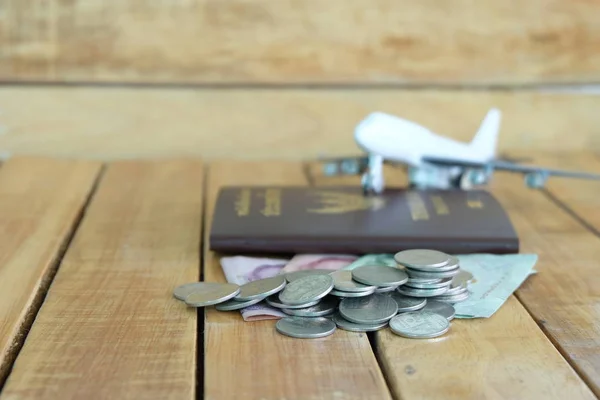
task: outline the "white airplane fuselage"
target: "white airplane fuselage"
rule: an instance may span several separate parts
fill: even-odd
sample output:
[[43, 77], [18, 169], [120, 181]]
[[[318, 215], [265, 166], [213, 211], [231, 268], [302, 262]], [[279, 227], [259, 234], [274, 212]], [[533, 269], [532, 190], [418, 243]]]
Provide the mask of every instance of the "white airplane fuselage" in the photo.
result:
[[[408, 167], [408, 175], [411, 186], [419, 188], [456, 189], [471, 189], [487, 184], [495, 170], [523, 173], [528, 187], [536, 189], [542, 188], [549, 176], [600, 180], [600, 174], [552, 169], [522, 165], [513, 162], [496, 159], [496, 151], [501, 115], [498, 109], [492, 108], [488, 112], [473, 138], [470, 142], [462, 142], [437, 134], [422, 126], [409, 120], [379, 112], [372, 113], [357, 125], [354, 134], [356, 143], [368, 156], [368, 165], [362, 156], [358, 162], [347, 164], [344, 173], [353, 169], [362, 172], [362, 186], [365, 193], [381, 193], [385, 187], [383, 165], [386, 161], [393, 164], [401, 164]], [[338, 166], [333, 164], [333, 174], [337, 171]], [[329, 167], [327, 174], [332, 174]]]
[[455, 159], [474, 162], [486, 162], [495, 158], [495, 147], [490, 147], [484, 151], [480, 146], [474, 146], [470, 143], [460, 142], [434, 133], [422, 126], [400, 118], [380, 113], [374, 113], [360, 123], [357, 127], [355, 133], [356, 144], [369, 154], [376, 154], [392, 162], [404, 163], [413, 167], [422, 166], [423, 158], [430, 157], [434, 158]]
[[382, 165], [384, 161], [404, 164], [409, 167], [411, 182], [417, 186], [424, 186], [446, 188], [455, 185], [453, 181], [464, 172], [464, 168], [435, 166], [425, 162], [427, 158], [458, 160], [465, 162], [486, 163], [495, 159], [497, 137], [500, 121], [500, 112], [493, 108], [487, 115], [472, 141], [468, 143], [458, 141], [433, 133], [428, 129], [414, 122], [383, 113], [375, 113], [371, 114], [357, 125], [355, 132], [355, 140], [358, 146], [369, 155], [369, 169], [363, 177], [363, 187], [375, 192], [381, 192], [384, 186]]

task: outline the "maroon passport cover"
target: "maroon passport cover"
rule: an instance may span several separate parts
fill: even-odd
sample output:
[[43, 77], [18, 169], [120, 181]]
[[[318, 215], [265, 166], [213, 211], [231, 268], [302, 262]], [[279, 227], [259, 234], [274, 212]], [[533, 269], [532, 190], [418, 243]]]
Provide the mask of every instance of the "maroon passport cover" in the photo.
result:
[[282, 186], [255, 187], [225, 187], [219, 192], [210, 233], [210, 250], [228, 253], [341, 253], [357, 254], [378, 253], [394, 253], [404, 249], [417, 248], [435, 249], [453, 254], [484, 253], [518, 253], [519, 240], [508, 216], [496, 199], [485, 191], [388, 189], [380, 196], [365, 196], [359, 187], [304, 187]]

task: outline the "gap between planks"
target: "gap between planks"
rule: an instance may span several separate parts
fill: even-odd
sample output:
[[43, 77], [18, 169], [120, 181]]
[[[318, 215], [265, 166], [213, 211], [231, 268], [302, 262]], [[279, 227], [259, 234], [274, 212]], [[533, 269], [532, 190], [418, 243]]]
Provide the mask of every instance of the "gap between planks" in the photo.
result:
[[541, 193], [558, 207], [568, 214], [582, 226], [596, 236], [600, 237], [600, 231], [595, 227], [591, 224], [582, 216], [572, 208], [564, 201], [555, 195], [552, 191], [547, 188], [543, 188], [540, 192]]
[[[594, 301], [584, 282], [585, 278], [577, 276], [581, 273], [581, 264], [588, 256], [589, 248], [580, 262], [573, 259], [573, 249], [564, 249], [580, 239], [583, 246], [596, 245], [598, 238], [567, 211], [542, 193], [529, 193], [536, 207], [546, 212], [539, 216], [527, 206], [521, 210], [510, 203], [519, 196], [518, 191], [510, 192], [508, 182], [514, 185], [520, 184], [512, 178], [507, 176], [496, 192], [500, 201], [509, 203], [507, 208], [512, 210], [518, 230], [524, 232], [531, 232], [525, 244], [528, 252], [534, 252], [540, 256], [537, 266], [538, 274], [527, 279], [514, 294], [530, 316], [551, 343], [592, 392], [598, 394], [598, 378], [594, 370], [594, 353], [598, 351], [588, 347], [598, 341], [595, 330], [586, 326], [593, 314]], [[555, 212], [552, 222], [537, 223], [532, 221], [549, 216], [551, 211]], [[566, 282], [562, 265], [570, 265], [572, 269]], [[533, 217], [524, 215], [534, 213]], [[588, 282], [594, 282], [592, 276]], [[517, 201], [528, 201], [523, 198]]]
[[[208, 237], [210, 230], [209, 222], [211, 218], [208, 214], [209, 210], [208, 201], [210, 201], [208, 193], [208, 180], [211, 169], [211, 164], [205, 163], [203, 168], [202, 187], [202, 220], [200, 236], [201, 242], [199, 248], [199, 282], [205, 281], [204, 270], [204, 265], [209, 245], [208, 241]], [[196, 368], [196, 399], [200, 400], [204, 399], [205, 387], [205, 357], [206, 353], [205, 348], [205, 339], [204, 334], [206, 326], [206, 315], [204, 306], [197, 309], [197, 330], [196, 343], [197, 347]]]
[[84, 393], [93, 397], [113, 397], [117, 392], [121, 398], [155, 397], [160, 398], [195, 398], [197, 379], [197, 333], [196, 312], [188, 309], [172, 297], [173, 286], [197, 280], [200, 275], [199, 258], [201, 239], [202, 164], [193, 161], [121, 162], [110, 165], [66, 254], [4, 388], [1, 398], [80, 398]]
[[[597, 212], [598, 206], [595, 201], [600, 185], [599, 181], [591, 181], [571, 179], [551, 178], [543, 191], [546, 196], [567, 212], [583, 226], [598, 237], [600, 237], [600, 213]], [[558, 168], [595, 173], [600, 175], [600, 157], [599, 153], [585, 152], [573, 154], [546, 154], [536, 158], [537, 164], [548, 165]]]
[[[523, 240], [527, 247], [542, 256], [538, 266], [543, 276], [533, 277], [524, 283], [515, 293], [515, 297], [529, 316], [561, 356], [593, 392], [599, 394], [597, 374], [594, 370], [595, 350], [586, 348], [597, 342], [593, 327], [587, 334], [581, 331], [586, 323], [593, 323], [594, 292], [591, 287], [586, 291], [586, 287], [582, 285], [585, 279], [577, 277], [569, 279], [570, 288], [564, 293], [560, 290], [556, 293], [546, 291], [545, 286], [554, 287], [562, 278], [560, 265], [575, 260], [566, 255], [565, 250], [555, 246], [555, 234], [562, 235], [560, 240], [577, 241], [569, 232], [580, 235], [588, 246], [594, 246], [598, 236], [595, 227], [599, 225], [596, 196], [598, 183], [587, 181], [552, 179], [545, 191], [526, 193], [522, 182], [513, 174], [499, 173], [497, 185], [491, 185], [490, 189], [501, 201], [509, 203], [507, 210], [516, 221]], [[551, 167], [600, 172], [600, 159], [597, 154], [587, 157], [583, 154], [571, 155], [565, 158], [564, 154], [536, 157], [535, 164]], [[585, 273], [587, 258], [576, 262], [577, 274]], [[526, 215], [537, 208], [543, 208], [545, 213], [528, 220]], [[556, 213], [557, 223], [537, 223], [554, 212]], [[580, 303], [588, 308], [581, 308], [580, 313], [576, 315], [568, 308]], [[547, 296], [554, 297], [554, 306], [542, 304]], [[353, 178], [347, 176], [346, 181], [358, 184]], [[577, 287], [573, 285], [580, 285], [582, 290], [568, 291]], [[534, 283], [540, 278], [545, 283]], [[591, 257], [588, 250], [584, 257]], [[578, 299], [571, 299], [574, 294]], [[534, 234], [528, 234], [533, 229]], [[515, 198], [519, 203], [515, 205]]]
[[[46, 297], [49, 289], [58, 271], [62, 261], [75, 236], [75, 235], [101, 181], [105, 168], [103, 163], [100, 170], [84, 203], [80, 211], [76, 217], [69, 231], [63, 240], [43, 282], [41, 284], [32, 302], [31, 309], [19, 328], [19, 332], [23, 332], [21, 337], [13, 345], [10, 364], [11, 369], [15, 361], [25, 342], [28, 332], [29, 332]], [[0, 393], [10, 372], [10, 369], [4, 373], [0, 372]]]
[[69, 1], [53, 2], [51, 7], [41, 9], [36, 1], [7, 0], [1, 16], [0, 45], [4, 62], [0, 66], [0, 77], [4, 80], [172, 82], [341, 82], [431, 82], [446, 84], [466, 82], [481, 83], [524, 83], [544, 81], [598, 81], [597, 56], [598, 31], [594, 17], [599, 12], [596, 2], [553, 1], [550, 8], [547, 0], [534, 0], [520, 4], [519, 13], [511, 13], [510, 5], [495, 1], [441, 3], [383, 0], [371, 1], [367, 10], [361, 1], [238, 1], [216, 2], [208, 0], [186, 1], [136, 2], [133, 8], [119, 2], [83, 3]]
[[[519, 218], [521, 229], [532, 230], [535, 234], [529, 245], [541, 249], [547, 248], [556, 249], [554, 256], [542, 260], [541, 268], [549, 268], [550, 275], [542, 269], [541, 274], [526, 282], [516, 291], [516, 296], [550, 340], [596, 395], [600, 395], [599, 363], [600, 357], [596, 305], [600, 294], [596, 270], [600, 254], [596, 249], [600, 248], [598, 230], [600, 223], [598, 192], [600, 184], [596, 181], [558, 178], [550, 178], [545, 189], [538, 194], [529, 194], [531, 200], [523, 206], [509, 205], [515, 212], [527, 216]], [[578, 154], [542, 153], [535, 156], [532, 163], [546, 167], [600, 173], [600, 160], [596, 153], [582, 152]], [[506, 199], [519, 196], [518, 191], [510, 195], [507, 183], [518, 184], [515, 177], [507, 177], [499, 189]], [[549, 221], [544, 221], [543, 214], [547, 214], [555, 206], [561, 210]]]
[[166, 89], [189, 90], [294, 90], [366, 90], [372, 89], [381, 90], [406, 90], [417, 91], [421, 90], [452, 91], [462, 90], [487, 92], [492, 91], [514, 92], [523, 91], [553, 92], [590, 93], [596, 94], [600, 92], [600, 80], [591, 80], [586, 82], [568, 81], [562, 82], [542, 81], [538, 82], [490, 83], [468, 83], [410, 82], [388, 82], [384, 83], [372, 82], [339, 82], [335, 83], [314, 81], [292, 82], [249, 82], [245, 81], [227, 82], [169, 82], [165, 81], [147, 82], [107, 81], [90, 81], [86, 80], [68, 81], [5, 80], [0, 79], [0, 86], [15, 88], [74, 88], [109, 89], [113, 88], [122, 89]]
[[[493, 318], [468, 321], [460, 320], [455, 321], [449, 335], [441, 340], [404, 342], [386, 330], [375, 333], [374, 349], [389, 386], [395, 394], [403, 398], [422, 397], [456, 398], [485, 397], [502, 394], [507, 397], [542, 395], [566, 395], [578, 398], [589, 398], [593, 395], [583, 379], [549, 338], [546, 332], [537, 324], [527, 308], [515, 296], [511, 296]], [[318, 173], [313, 173], [313, 179], [321, 179], [321, 184], [344, 185], [359, 185], [359, 179], [351, 176], [331, 178], [318, 177]], [[389, 186], [405, 186], [406, 177], [400, 169], [386, 168], [386, 175]], [[511, 363], [530, 370], [518, 373], [511, 368]], [[509, 363], [495, 355], [500, 348], [504, 358], [508, 357], [513, 360]], [[465, 358], [476, 357], [477, 363], [469, 362]], [[521, 335], [524, 340], [510, 339], [515, 335]], [[456, 367], [461, 369], [462, 378], [458, 377]], [[451, 358], [459, 362], [452, 365]], [[436, 350], [447, 354], [437, 355]], [[310, 165], [304, 168], [310, 173]], [[470, 379], [464, 376], [475, 377]]]
[[[74, 205], [79, 208], [70, 223], [54, 254], [43, 272], [38, 286], [33, 288], [33, 296], [23, 310], [24, 314], [13, 331], [17, 333], [12, 339], [7, 352], [0, 359], [0, 394], [16, 360], [24, 344], [30, 330], [44, 301], [64, 256], [74, 237], [89, 205], [103, 176], [104, 164], [95, 163], [97, 168], [92, 179], [91, 186], [85, 195], [81, 206]], [[52, 167], [52, 161], [41, 157], [17, 157], [15, 163], [21, 163], [22, 167], [28, 162], [35, 163], [46, 163], [48, 167]], [[7, 161], [0, 161], [0, 173], [4, 171]], [[70, 168], [74, 170], [78, 167], [74, 165]], [[94, 162], [88, 166], [93, 169]], [[11, 323], [10, 319], [4, 322]], [[26, 175], [25, 171], [20, 171]], [[4, 266], [0, 265], [0, 269]]]
[[[248, 398], [336, 398], [385, 399], [391, 396], [366, 335], [339, 330], [333, 335], [322, 339], [302, 340], [285, 337], [275, 331], [274, 321], [244, 322], [238, 312], [228, 313], [207, 309], [206, 314], [205, 351], [205, 398], [210, 399], [231, 398], [241, 393]], [[212, 163], [209, 167], [208, 211], [206, 225], [210, 226], [218, 189], [226, 185], [307, 185], [305, 175], [300, 162], [244, 162], [226, 161]], [[206, 246], [206, 255], [204, 259], [205, 281], [225, 281], [218, 259], [223, 255], [209, 251]], [[231, 376], [236, 378], [235, 386], [231, 384]], [[264, 376], [265, 370], [269, 377]]]
[[[373, 353], [381, 371], [384, 379], [392, 397], [395, 400], [399, 400], [404, 398], [394, 385], [393, 380], [381, 356], [376, 338], [376, 332], [365, 332]], [[314, 162], [302, 162], [302, 170], [309, 187], [314, 187], [319, 186], [317, 176], [314, 172], [316, 166]], [[354, 184], [358, 184], [356, 177], [352, 176], [345, 177], [338, 177], [334, 178], [336, 183], [342, 185], [346, 183]]]
[[[301, 160], [310, 158], [344, 156], [361, 153], [351, 135], [357, 124], [375, 110], [406, 118], [454, 139], [470, 142], [489, 107], [498, 107], [503, 113], [502, 132], [499, 138], [499, 150], [520, 149], [575, 151], [585, 148], [600, 148], [600, 138], [596, 134], [600, 119], [597, 109], [598, 96], [560, 93], [464, 91], [360, 90], [213, 90], [123, 89], [7, 87], [0, 89], [0, 104], [4, 134], [0, 134], [0, 150], [13, 154], [43, 154], [61, 157], [70, 156], [106, 160], [196, 156], [208, 161], [224, 157], [260, 160], [277, 158]], [[563, 140], [565, 130], [571, 133], [568, 141]]]

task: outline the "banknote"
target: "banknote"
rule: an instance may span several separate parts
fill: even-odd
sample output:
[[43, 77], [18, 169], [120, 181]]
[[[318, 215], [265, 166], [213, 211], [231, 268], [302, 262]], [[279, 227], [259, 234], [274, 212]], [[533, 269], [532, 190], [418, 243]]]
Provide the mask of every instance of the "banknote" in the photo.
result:
[[456, 318], [488, 318], [493, 315], [525, 280], [528, 276], [536, 273], [534, 267], [538, 258], [536, 254], [517, 254], [503, 255], [481, 254], [473, 254], [469, 255], [459, 255], [460, 268], [471, 273], [474, 277], [468, 286], [470, 297], [465, 301], [454, 304], [456, 312]]
[[338, 270], [346, 267], [357, 260], [358, 256], [354, 255], [334, 254], [300, 254], [294, 256], [285, 267], [282, 272], [285, 273], [313, 269], [325, 269]]
[[352, 270], [359, 267], [367, 265], [376, 265], [387, 266], [396, 268], [397, 264], [394, 259], [394, 254], [368, 254], [359, 258], [342, 269], [347, 270]]
[[[289, 261], [289, 259], [277, 258], [263, 258], [239, 256], [221, 257], [220, 262], [225, 275], [228, 282], [240, 285], [256, 280], [271, 277], [280, 273]], [[287, 315], [263, 302], [244, 308], [241, 311], [242, 316], [245, 321], [252, 321], [272, 319], [279, 319]]]

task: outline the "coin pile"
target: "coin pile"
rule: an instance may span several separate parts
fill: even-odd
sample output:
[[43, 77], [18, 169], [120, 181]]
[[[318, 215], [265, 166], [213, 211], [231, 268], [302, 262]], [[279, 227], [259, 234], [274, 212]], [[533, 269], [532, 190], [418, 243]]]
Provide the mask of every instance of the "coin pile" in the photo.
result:
[[467, 284], [469, 277], [461, 273], [458, 261], [455, 257], [434, 250], [407, 250], [395, 254], [398, 267], [364, 265], [353, 270], [304, 270], [255, 281], [242, 285], [199, 282], [178, 286], [173, 293], [175, 297], [194, 307], [214, 306], [217, 310], [224, 311], [238, 310], [263, 301], [289, 315], [277, 322], [275, 328], [279, 333], [296, 338], [318, 338], [333, 334], [337, 328], [358, 332], [375, 331], [389, 326], [395, 334], [410, 338], [432, 338], [442, 335], [448, 331], [455, 312], [452, 303], [465, 300], [468, 296]]
[[408, 281], [397, 291], [407, 296], [422, 298], [429, 298], [433, 300], [450, 303], [456, 303], [466, 300], [469, 296], [468, 288], [469, 274], [460, 270], [458, 258], [438, 251], [428, 250], [407, 250], [395, 254], [394, 258], [399, 267], [403, 268], [408, 276]]

